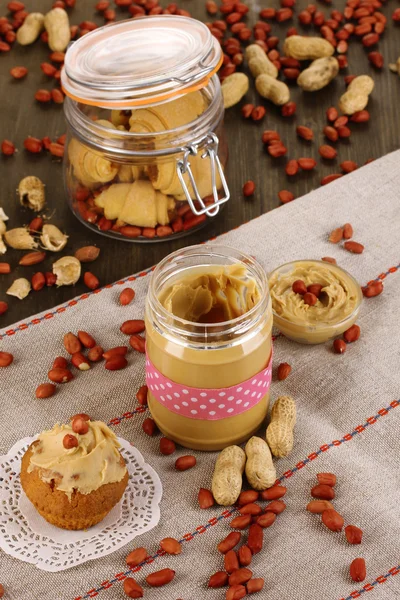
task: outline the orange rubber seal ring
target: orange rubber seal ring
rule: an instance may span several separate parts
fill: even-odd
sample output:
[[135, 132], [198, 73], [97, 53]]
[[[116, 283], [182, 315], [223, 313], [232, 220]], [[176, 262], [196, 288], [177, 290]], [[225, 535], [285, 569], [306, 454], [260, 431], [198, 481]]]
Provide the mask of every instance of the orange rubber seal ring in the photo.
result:
[[[151, 104], [151, 98], [142, 98], [135, 100], [127, 100], [115, 102], [100, 102], [92, 100], [83, 99], [69, 92], [62, 85], [63, 92], [69, 97], [77, 102], [91, 106], [95, 106], [103, 108], [118, 109], [129, 108]], [[216, 66], [204, 79], [189, 87], [162, 95], [157, 98], [157, 103], [184, 95], [202, 89], [207, 86], [208, 83], [211, 78], [220, 68], [223, 62], [223, 55]]]

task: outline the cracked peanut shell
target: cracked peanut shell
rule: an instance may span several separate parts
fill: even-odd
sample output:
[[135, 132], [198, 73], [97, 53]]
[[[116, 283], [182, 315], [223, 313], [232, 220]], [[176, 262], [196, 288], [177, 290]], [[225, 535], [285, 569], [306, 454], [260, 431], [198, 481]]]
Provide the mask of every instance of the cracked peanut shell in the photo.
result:
[[21, 180], [18, 187], [18, 191], [21, 205], [29, 208], [37, 212], [41, 211], [45, 204], [45, 187], [42, 181], [37, 176], [27, 176]]
[[34, 249], [38, 247], [38, 245], [27, 229], [23, 227], [19, 227], [6, 231], [3, 236], [7, 245], [15, 249]]
[[49, 224], [45, 224], [42, 229], [42, 233], [40, 238], [41, 244], [47, 249], [53, 252], [58, 252], [62, 250], [65, 246], [68, 240], [68, 236], [61, 232], [56, 226]]
[[53, 265], [53, 273], [57, 276], [56, 284], [58, 287], [64, 285], [74, 285], [79, 279], [81, 272], [81, 265], [80, 261], [76, 258], [72, 256], [65, 256], [56, 261]]
[[31, 290], [31, 285], [29, 281], [25, 278], [19, 278], [14, 281], [10, 287], [6, 292], [6, 294], [16, 297], [21, 300], [25, 298], [29, 294]]

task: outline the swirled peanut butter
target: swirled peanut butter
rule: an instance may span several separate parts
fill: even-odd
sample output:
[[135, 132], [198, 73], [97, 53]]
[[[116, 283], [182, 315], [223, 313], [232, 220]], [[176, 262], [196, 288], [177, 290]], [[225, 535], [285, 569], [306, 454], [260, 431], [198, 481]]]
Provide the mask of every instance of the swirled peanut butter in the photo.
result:
[[[361, 303], [362, 296], [360, 287], [352, 276], [338, 266], [320, 261], [314, 260], [303, 260], [281, 266], [272, 273], [269, 279], [270, 293], [274, 315], [274, 325], [287, 337], [301, 343], [310, 344], [323, 343], [341, 334], [356, 321]], [[315, 305], [306, 304], [302, 295], [293, 291], [292, 286], [296, 280], [301, 280], [307, 286], [315, 284], [322, 286]]]
[[[88, 421], [89, 429], [87, 433], [82, 435], [74, 433], [70, 425], [63, 425], [57, 424], [50, 430], [43, 431], [39, 436], [38, 443], [34, 445], [28, 472], [38, 469], [40, 478], [49, 484], [54, 479], [56, 489], [65, 492], [70, 499], [74, 489], [83, 494], [88, 494], [104, 484], [120, 481], [126, 475], [126, 466], [118, 450], [120, 446], [114, 433], [102, 421]], [[78, 446], [68, 450], [63, 447], [63, 439], [66, 434], [73, 434], [78, 440]]]
[[260, 293], [255, 280], [250, 276], [243, 264], [225, 266], [210, 266], [205, 270], [192, 269], [188, 275], [181, 277], [178, 281], [161, 292], [159, 299], [164, 308], [177, 317], [196, 323], [216, 323], [228, 321], [243, 315], [256, 305], [260, 299]]
[[[269, 283], [273, 309], [277, 315], [296, 324], [313, 325], [320, 323], [331, 324], [339, 323], [351, 315], [359, 303], [359, 291], [353, 279], [348, 276], [343, 270], [333, 266], [325, 266], [324, 264], [312, 261], [300, 261], [293, 264], [293, 269], [280, 273], [276, 272], [270, 279]], [[296, 280], [302, 280], [306, 286], [317, 284], [322, 285], [321, 293], [315, 305], [311, 306], [304, 302], [303, 296], [293, 291], [292, 286]]]

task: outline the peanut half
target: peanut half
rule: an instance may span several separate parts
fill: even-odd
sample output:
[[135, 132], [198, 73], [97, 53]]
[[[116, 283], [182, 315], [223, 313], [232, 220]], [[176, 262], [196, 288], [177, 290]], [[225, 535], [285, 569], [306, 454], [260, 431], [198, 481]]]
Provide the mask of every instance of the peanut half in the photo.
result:
[[281, 498], [285, 496], [287, 491], [287, 488], [278, 483], [279, 484], [274, 484], [273, 486], [268, 489], [261, 492], [261, 498], [268, 501], [272, 500], [276, 500]]
[[13, 355], [11, 353], [0, 351], [0, 367], [3, 368], [7, 367], [12, 364], [12, 363], [14, 359]]
[[230, 574], [239, 569], [239, 564], [237, 555], [235, 551], [234, 550], [230, 550], [225, 553], [224, 558], [224, 565], [225, 571], [229, 574]]
[[226, 585], [228, 581], [228, 574], [224, 571], [219, 571], [212, 575], [209, 580], [208, 585], [209, 588], [218, 588], [226, 586]]
[[242, 492], [241, 491], [240, 497], [239, 495], [238, 502], [239, 506], [243, 506], [250, 503], [254, 503], [259, 497], [259, 495], [258, 491], [252, 490], [247, 490]]
[[198, 499], [199, 507], [202, 509], [206, 509], [212, 507], [214, 504], [214, 499], [212, 494], [211, 491], [205, 488], [200, 488], [199, 492], [198, 493]]
[[93, 246], [87, 246], [79, 248], [74, 255], [81, 263], [92, 262], [97, 259], [100, 253], [100, 248]]
[[148, 558], [148, 554], [147, 550], [143, 547], [140, 547], [135, 549], [128, 554], [126, 558], [126, 562], [129, 567], [133, 568], [139, 565], [143, 562]]
[[182, 548], [180, 543], [174, 538], [168, 537], [170, 538], [165, 538], [160, 542], [160, 546], [162, 550], [168, 554], [173, 555], [178, 555], [182, 552]]
[[139, 598], [143, 597], [144, 590], [143, 589], [136, 581], [136, 580], [130, 577], [128, 577], [124, 580], [123, 585], [123, 590], [127, 597], [132, 598]]
[[344, 523], [344, 519], [336, 510], [332, 509], [328, 509], [323, 511], [321, 515], [323, 524], [329, 529], [334, 532], [339, 532], [343, 529]]
[[333, 509], [333, 505], [327, 500], [311, 500], [307, 505], [306, 510], [309, 512], [313, 514], [321, 514], [325, 511], [329, 509]]
[[319, 90], [325, 87], [335, 78], [339, 71], [339, 64], [336, 58], [332, 57], [325, 57], [314, 60], [307, 69], [303, 70], [297, 79], [297, 83], [304, 91], [308, 91], [310, 92]]
[[366, 577], [366, 566], [365, 559], [361, 558], [355, 558], [352, 562], [350, 566], [350, 576], [354, 582], [359, 582], [364, 581]]
[[220, 553], [225, 554], [229, 551], [233, 549], [239, 542], [241, 540], [241, 536], [240, 532], [231, 532], [222, 541], [218, 544], [217, 548]]
[[166, 568], [159, 571], [149, 574], [146, 578], [146, 583], [152, 587], [160, 587], [171, 582], [174, 578], [176, 572], [168, 568]]
[[361, 529], [353, 525], [349, 525], [345, 527], [345, 533], [348, 543], [353, 545], [356, 544], [361, 544], [363, 532]]
[[256, 523], [254, 523], [250, 526], [248, 536], [247, 545], [250, 549], [253, 555], [258, 553], [262, 550], [263, 544], [263, 528]]

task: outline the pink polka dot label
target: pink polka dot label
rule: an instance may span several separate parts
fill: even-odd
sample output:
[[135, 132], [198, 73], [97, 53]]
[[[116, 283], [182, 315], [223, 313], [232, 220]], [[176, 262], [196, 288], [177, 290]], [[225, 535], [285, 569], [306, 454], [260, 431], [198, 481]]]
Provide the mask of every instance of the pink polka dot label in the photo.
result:
[[189, 418], [205, 420], [218, 420], [237, 415], [249, 410], [259, 403], [269, 390], [272, 376], [272, 356], [267, 367], [246, 381], [228, 388], [208, 389], [195, 388], [176, 383], [166, 377], [157, 369], [146, 354], [146, 383], [153, 397], [161, 404], [171, 411]]

